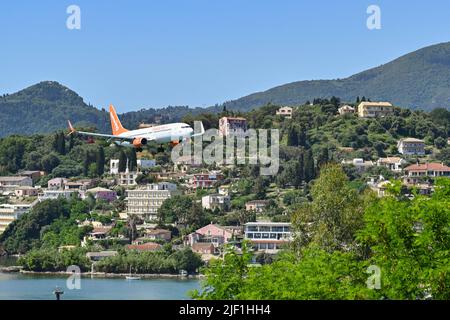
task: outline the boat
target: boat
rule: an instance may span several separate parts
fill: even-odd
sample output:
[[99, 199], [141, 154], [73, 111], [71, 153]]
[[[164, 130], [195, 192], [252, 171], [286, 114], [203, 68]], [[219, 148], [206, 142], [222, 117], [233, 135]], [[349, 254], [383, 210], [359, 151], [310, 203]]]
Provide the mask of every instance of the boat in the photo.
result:
[[128, 276], [127, 274], [126, 278], [125, 276], [126, 280], [141, 280], [141, 277], [136, 275], [137, 274], [133, 275], [132, 276], [131, 269], [131, 265], [130, 268], [130, 272]]

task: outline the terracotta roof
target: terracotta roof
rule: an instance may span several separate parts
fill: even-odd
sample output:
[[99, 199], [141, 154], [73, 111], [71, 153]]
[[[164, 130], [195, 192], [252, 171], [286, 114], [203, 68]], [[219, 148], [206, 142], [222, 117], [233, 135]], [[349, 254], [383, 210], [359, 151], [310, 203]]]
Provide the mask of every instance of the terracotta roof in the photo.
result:
[[161, 245], [156, 243], [148, 242], [150, 243], [131, 245], [127, 245], [126, 248], [130, 250], [147, 251], [153, 251], [157, 250], [161, 248]]
[[444, 165], [440, 163], [427, 163], [425, 164], [417, 164], [409, 166], [406, 169], [405, 167], [405, 171], [441, 171], [450, 172], [450, 167]]

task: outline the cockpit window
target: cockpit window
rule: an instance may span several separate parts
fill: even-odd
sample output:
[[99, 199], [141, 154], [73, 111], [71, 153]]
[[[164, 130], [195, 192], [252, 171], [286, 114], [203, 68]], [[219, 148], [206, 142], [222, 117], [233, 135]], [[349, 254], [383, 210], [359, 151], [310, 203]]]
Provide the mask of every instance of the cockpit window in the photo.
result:
[[190, 128], [190, 126], [182, 126], [182, 128]]

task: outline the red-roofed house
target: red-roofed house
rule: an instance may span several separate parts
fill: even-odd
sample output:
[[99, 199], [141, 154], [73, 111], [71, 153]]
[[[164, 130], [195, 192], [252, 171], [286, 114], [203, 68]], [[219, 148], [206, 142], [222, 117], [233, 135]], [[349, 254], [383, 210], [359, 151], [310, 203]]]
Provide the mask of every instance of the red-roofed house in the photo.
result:
[[406, 176], [405, 181], [410, 184], [414, 184], [418, 182], [422, 178], [446, 177], [450, 177], [450, 167], [444, 165], [440, 163], [427, 163], [425, 164], [417, 164], [409, 166], [404, 169]]

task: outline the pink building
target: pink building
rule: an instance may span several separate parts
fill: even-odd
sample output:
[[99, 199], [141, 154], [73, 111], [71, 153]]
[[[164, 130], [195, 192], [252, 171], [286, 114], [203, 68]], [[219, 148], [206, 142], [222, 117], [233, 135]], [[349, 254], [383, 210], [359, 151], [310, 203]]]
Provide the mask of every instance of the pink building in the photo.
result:
[[86, 193], [90, 193], [94, 195], [95, 199], [102, 199], [107, 201], [110, 202], [117, 200], [117, 193], [114, 191], [104, 188], [97, 187], [97, 188], [90, 189], [86, 191]]
[[193, 183], [193, 188], [209, 188], [213, 187], [214, 183], [215, 183], [224, 179], [224, 177], [222, 174], [208, 173], [203, 173], [199, 174], [194, 174]]
[[210, 224], [204, 227], [203, 227], [188, 235], [185, 242], [188, 245], [192, 247], [195, 243], [212, 243], [216, 247], [225, 243], [226, 243], [233, 238], [233, 232], [227, 228], [219, 226], [215, 224]]

